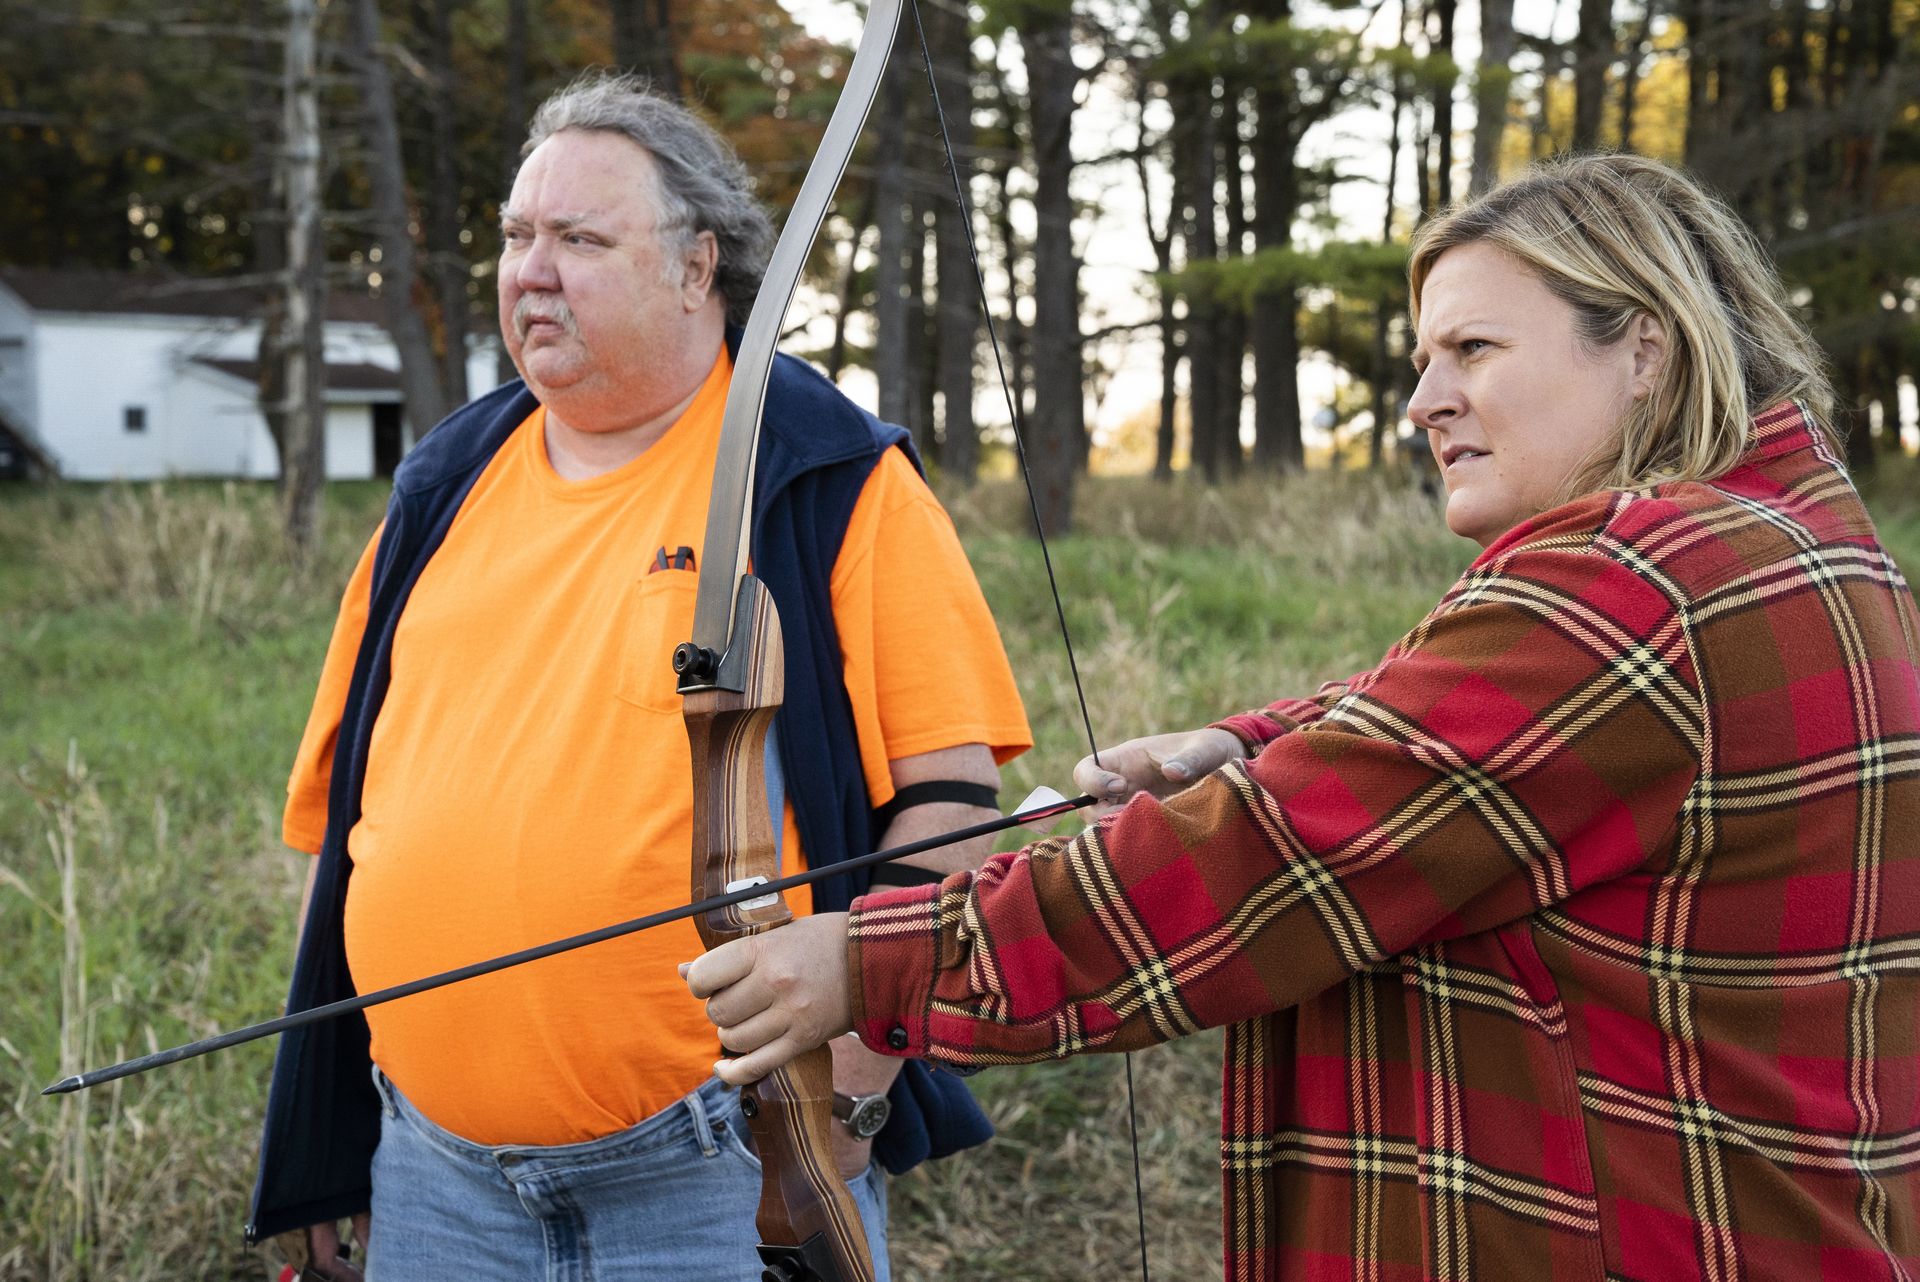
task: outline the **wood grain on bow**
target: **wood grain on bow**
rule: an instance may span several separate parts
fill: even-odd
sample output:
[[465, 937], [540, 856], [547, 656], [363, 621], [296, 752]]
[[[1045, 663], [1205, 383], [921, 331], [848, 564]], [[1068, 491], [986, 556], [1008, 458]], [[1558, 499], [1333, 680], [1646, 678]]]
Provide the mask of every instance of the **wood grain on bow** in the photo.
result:
[[[875, 0], [846, 84], [773, 254], [735, 357], [717, 457], [699, 573], [693, 636], [672, 654], [692, 753], [693, 793], [692, 893], [696, 901], [780, 878], [778, 828], [765, 786], [767, 733], [783, 698], [784, 659], [778, 614], [767, 587], [747, 572], [754, 472], [767, 385], [784, 316], [887, 65], [901, 14], [901, 0]], [[832, 1057], [824, 1045], [743, 1090], [742, 1103], [763, 1162], [763, 1190], [756, 1220], [767, 1282], [873, 1282], [873, 1264], [858, 1210], [835, 1161], [831, 1139]], [[793, 917], [778, 893], [697, 916], [696, 923], [706, 948], [784, 925]]]

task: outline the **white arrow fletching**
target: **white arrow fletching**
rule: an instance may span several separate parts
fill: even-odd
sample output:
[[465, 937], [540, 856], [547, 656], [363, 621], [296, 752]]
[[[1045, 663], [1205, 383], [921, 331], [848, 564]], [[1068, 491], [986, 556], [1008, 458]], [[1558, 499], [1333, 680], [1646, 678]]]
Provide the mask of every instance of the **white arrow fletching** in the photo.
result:
[[[1067, 799], [1059, 792], [1045, 785], [1035, 789], [1012, 813], [1019, 814], [1052, 806], [1064, 804]], [[1023, 826], [1030, 830], [1044, 834], [1051, 831], [1065, 815], [1061, 814], [1031, 822]]]

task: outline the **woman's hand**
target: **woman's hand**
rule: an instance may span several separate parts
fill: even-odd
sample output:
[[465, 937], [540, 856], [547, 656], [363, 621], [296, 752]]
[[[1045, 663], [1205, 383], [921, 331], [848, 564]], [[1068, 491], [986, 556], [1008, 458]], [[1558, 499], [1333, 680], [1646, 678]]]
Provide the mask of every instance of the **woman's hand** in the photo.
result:
[[706, 1001], [706, 1015], [718, 1028], [722, 1046], [744, 1055], [715, 1064], [715, 1074], [732, 1087], [756, 1082], [802, 1053], [852, 1030], [847, 951], [848, 914], [836, 913], [802, 917], [777, 930], [729, 942], [678, 968], [693, 995]]
[[1073, 771], [1076, 787], [1100, 799], [1095, 811], [1096, 818], [1122, 807], [1137, 791], [1163, 797], [1185, 789], [1232, 760], [1244, 759], [1246, 751], [1238, 737], [1224, 730], [1209, 728], [1135, 739], [1101, 752], [1097, 760], [1091, 756], [1083, 759]]

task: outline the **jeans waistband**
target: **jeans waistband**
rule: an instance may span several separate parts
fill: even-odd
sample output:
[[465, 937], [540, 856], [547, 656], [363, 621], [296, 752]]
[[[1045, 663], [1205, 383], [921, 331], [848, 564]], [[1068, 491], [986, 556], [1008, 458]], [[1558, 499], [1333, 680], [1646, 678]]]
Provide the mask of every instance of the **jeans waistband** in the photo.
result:
[[715, 1122], [742, 1128], [739, 1092], [713, 1077], [678, 1101], [626, 1129], [587, 1141], [562, 1145], [482, 1145], [444, 1129], [414, 1107], [376, 1064], [372, 1069], [373, 1082], [390, 1117], [402, 1119], [436, 1145], [456, 1157], [496, 1167], [535, 1165], [556, 1167], [608, 1160], [685, 1142], [695, 1142], [704, 1156], [713, 1157], [718, 1151]]

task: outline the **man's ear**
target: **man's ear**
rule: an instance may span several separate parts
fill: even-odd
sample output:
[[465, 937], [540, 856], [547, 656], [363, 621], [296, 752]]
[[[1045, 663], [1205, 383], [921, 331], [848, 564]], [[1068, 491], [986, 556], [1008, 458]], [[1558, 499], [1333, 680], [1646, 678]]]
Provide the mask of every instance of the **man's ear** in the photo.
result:
[[1669, 336], [1662, 322], [1650, 313], [1642, 312], [1634, 319], [1627, 338], [1632, 345], [1633, 375], [1631, 394], [1635, 401], [1646, 400], [1658, 385], [1669, 356]]
[[717, 239], [711, 231], [701, 231], [688, 245], [683, 265], [683, 306], [688, 313], [697, 312], [704, 307], [716, 283], [719, 254]]

